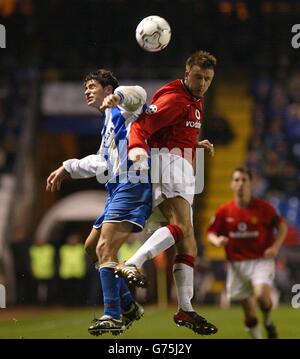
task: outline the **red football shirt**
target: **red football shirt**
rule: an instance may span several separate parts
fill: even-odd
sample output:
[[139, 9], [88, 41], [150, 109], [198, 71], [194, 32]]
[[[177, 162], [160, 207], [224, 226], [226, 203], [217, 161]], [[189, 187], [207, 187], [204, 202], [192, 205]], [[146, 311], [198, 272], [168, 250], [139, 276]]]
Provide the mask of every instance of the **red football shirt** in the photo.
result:
[[240, 208], [233, 200], [219, 207], [215, 216], [208, 229], [208, 233], [211, 232], [219, 236], [222, 235], [229, 238], [228, 244], [225, 247], [227, 259], [231, 261], [237, 261], [251, 259], [255, 259], [263, 257], [265, 249], [272, 245], [274, 241], [274, 229], [278, 226], [282, 219], [277, 214], [273, 207], [267, 202], [260, 199], [253, 198], [246, 208]]
[[[176, 80], [159, 89], [152, 98], [152, 103], [146, 111], [140, 117], [137, 121], [132, 124], [129, 137], [129, 149], [136, 147], [141, 147], [147, 150], [147, 141], [150, 148], [166, 148], [170, 151], [176, 148], [181, 149], [181, 156], [183, 156], [184, 149], [190, 149], [194, 158], [196, 145], [199, 135], [201, 125], [203, 120], [202, 97], [198, 99], [194, 98], [188, 91], [181, 80]], [[192, 158], [187, 158], [191, 163]]]

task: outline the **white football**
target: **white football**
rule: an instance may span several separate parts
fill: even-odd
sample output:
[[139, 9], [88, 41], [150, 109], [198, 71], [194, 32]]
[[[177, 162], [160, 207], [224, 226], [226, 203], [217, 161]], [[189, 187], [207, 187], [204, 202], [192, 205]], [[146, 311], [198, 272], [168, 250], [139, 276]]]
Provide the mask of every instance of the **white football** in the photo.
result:
[[136, 39], [139, 45], [145, 50], [151, 52], [156, 52], [160, 51], [166, 47], [170, 41], [171, 37], [171, 30], [170, 26], [166, 20], [159, 16], [153, 15], [145, 18], [139, 23], [136, 29]]

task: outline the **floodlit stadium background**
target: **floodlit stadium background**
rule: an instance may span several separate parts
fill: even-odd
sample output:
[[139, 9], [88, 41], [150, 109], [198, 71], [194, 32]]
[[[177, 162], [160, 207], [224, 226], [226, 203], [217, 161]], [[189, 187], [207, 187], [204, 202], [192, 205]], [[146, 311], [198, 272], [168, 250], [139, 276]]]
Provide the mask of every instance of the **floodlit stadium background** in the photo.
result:
[[[65, 181], [60, 192], [50, 194], [45, 192], [46, 177], [65, 159], [84, 156], [97, 151], [100, 141], [100, 124], [96, 113], [86, 106], [83, 97], [82, 78], [89, 71], [103, 66], [114, 71], [122, 84], [140, 84], [147, 89], [149, 96], [162, 84], [183, 75], [185, 59], [194, 51], [205, 48], [218, 58], [218, 67], [213, 85], [206, 97], [206, 112], [203, 136], [215, 144], [217, 154], [213, 159], [205, 158], [205, 186], [203, 194], [196, 196], [194, 222], [200, 253], [196, 266], [194, 303], [204, 306], [212, 321], [220, 322], [220, 337], [234, 338], [246, 337], [242, 330], [241, 314], [235, 306], [230, 308], [223, 291], [226, 271], [223, 251], [207, 245], [205, 230], [216, 208], [231, 197], [229, 182], [232, 169], [243, 162], [255, 173], [254, 194], [270, 201], [289, 222], [289, 232], [278, 259], [274, 298], [277, 305], [278, 329], [282, 337], [300, 338], [300, 331], [295, 324], [300, 311], [291, 307], [292, 286], [300, 282], [300, 50], [292, 47], [292, 26], [300, 20], [300, 4], [296, 1], [217, 1], [185, 0], [163, 1], [87, 0], [83, 1], [1, 0], [0, 5], [0, 23], [6, 27], [6, 49], [0, 49], [0, 284], [6, 287], [6, 308], [0, 311], [1, 328], [0, 337], [66, 337], [64, 330], [70, 320], [78, 324], [78, 330], [69, 337], [87, 337], [86, 328], [95, 311], [100, 314], [101, 295], [96, 272], [84, 254], [82, 244], [94, 220], [102, 210], [105, 198], [105, 189], [94, 180]], [[149, 325], [158, 313], [165, 321], [163, 333], [144, 334], [163, 337], [192, 337], [188, 330], [175, 327], [171, 319], [176, 300], [172, 283], [171, 266], [173, 254], [172, 248], [152, 263], [147, 263], [145, 270], [152, 283], [148, 291], [136, 291], [137, 298], [146, 305], [151, 305], [144, 321]], [[139, 48], [134, 37], [136, 26], [141, 19], [153, 13], [165, 17], [172, 27], [172, 39], [168, 47], [160, 53], [148, 53]], [[123, 247], [119, 260], [131, 255], [145, 236], [133, 237], [131, 244]], [[61, 323], [58, 331], [50, 324], [61, 317]], [[32, 313], [45, 319], [31, 322]], [[79, 310], [61, 311], [61, 308], [81, 307]], [[126, 337], [136, 337], [133, 327]], [[234, 318], [232, 328], [227, 325], [229, 318]], [[50, 245], [38, 245], [43, 241]]]

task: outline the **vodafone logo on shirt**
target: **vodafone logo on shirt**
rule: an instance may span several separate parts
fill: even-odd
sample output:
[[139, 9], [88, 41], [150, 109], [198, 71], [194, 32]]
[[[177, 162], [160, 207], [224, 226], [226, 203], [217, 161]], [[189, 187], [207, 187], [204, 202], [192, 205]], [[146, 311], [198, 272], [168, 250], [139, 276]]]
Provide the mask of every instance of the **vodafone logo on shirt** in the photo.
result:
[[195, 120], [187, 120], [186, 123], [186, 127], [189, 127], [199, 129], [201, 128], [201, 121], [200, 123], [201, 115], [201, 111], [200, 113], [199, 109], [195, 109], [195, 110], [194, 114], [191, 114], [191, 117], [197, 119]]
[[201, 122], [199, 121], [194, 121], [188, 120], [190, 121], [186, 121], [186, 127], [196, 128], [200, 129], [201, 127]]
[[252, 231], [248, 231], [247, 224], [243, 222], [240, 222], [237, 226], [238, 231], [237, 232], [231, 231], [229, 232], [229, 236], [232, 238], [245, 238], [258, 237], [259, 235], [259, 231], [257, 230]]

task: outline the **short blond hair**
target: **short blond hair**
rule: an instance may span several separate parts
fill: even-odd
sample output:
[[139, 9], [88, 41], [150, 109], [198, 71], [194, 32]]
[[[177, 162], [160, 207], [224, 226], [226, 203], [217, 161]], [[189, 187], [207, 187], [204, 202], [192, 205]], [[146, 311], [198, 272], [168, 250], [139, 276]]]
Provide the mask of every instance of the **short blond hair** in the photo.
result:
[[189, 70], [194, 66], [198, 66], [203, 68], [206, 69], [211, 69], [215, 70], [215, 69], [217, 62], [216, 57], [209, 53], [210, 52], [202, 51], [198, 51], [194, 53], [187, 59], [186, 64], [186, 69]]

